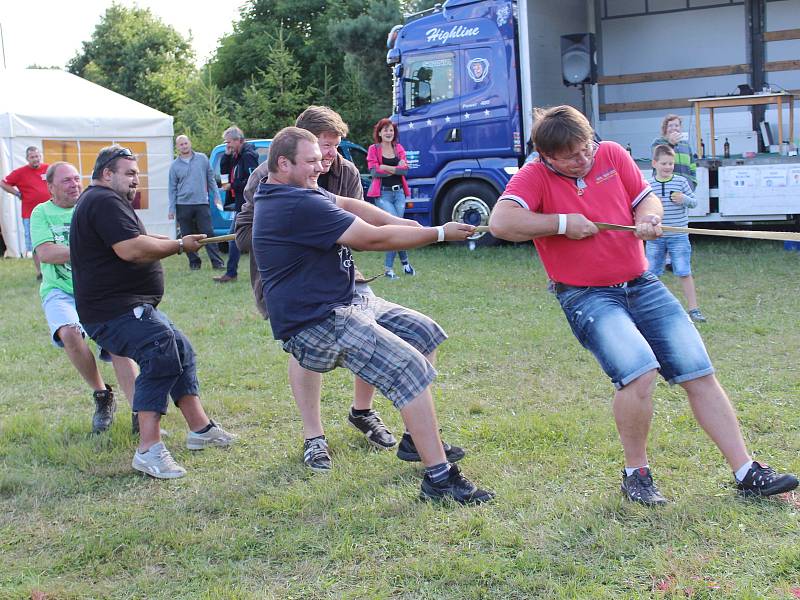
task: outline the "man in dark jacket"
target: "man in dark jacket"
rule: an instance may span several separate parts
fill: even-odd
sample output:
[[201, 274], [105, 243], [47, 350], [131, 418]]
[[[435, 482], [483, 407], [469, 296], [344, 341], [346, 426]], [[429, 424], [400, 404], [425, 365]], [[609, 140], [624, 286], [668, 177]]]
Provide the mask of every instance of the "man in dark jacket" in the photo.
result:
[[[234, 204], [234, 218], [230, 232], [234, 232], [236, 216], [241, 209], [244, 202], [244, 190], [249, 177], [258, 166], [258, 155], [254, 145], [245, 142], [243, 131], [235, 126], [230, 126], [223, 134], [223, 139], [226, 145], [226, 150], [220, 162], [220, 169], [223, 176], [223, 188], [226, 192], [226, 205]], [[230, 241], [229, 246], [229, 255], [225, 274], [213, 279], [219, 283], [228, 283], [237, 279], [240, 253], [235, 241]]]

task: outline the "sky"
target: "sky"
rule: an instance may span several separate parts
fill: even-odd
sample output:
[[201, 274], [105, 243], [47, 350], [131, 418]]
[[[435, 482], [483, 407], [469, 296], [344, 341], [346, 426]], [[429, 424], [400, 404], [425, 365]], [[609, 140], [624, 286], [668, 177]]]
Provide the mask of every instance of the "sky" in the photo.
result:
[[[0, 24], [2, 28], [6, 69], [21, 69], [31, 65], [63, 67], [81, 48], [83, 42], [89, 40], [102, 15], [113, 2], [109, 0], [37, 0], [0, 0]], [[117, 4], [127, 7], [149, 8], [153, 14], [188, 38], [190, 32], [198, 66], [203, 64], [212, 56], [220, 37], [232, 32], [234, 22], [239, 19], [239, 9], [247, 0], [117, 0]], [[4, 66], [0, 54], [0, 70]]]

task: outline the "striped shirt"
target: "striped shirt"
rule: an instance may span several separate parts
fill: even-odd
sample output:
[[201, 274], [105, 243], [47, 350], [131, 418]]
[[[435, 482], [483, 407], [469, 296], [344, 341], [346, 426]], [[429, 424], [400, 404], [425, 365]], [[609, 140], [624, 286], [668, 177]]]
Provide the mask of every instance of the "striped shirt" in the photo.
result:
[[[697, 206], [697, 200], [686, 178], [680, 175], [673, 174], [669, 180], [661, 181], [654, 175], [646, 177], [654, 193], [661, 199], [664, 212], [662, 221], [664, 225], [682, 227], [688, 226], [688, 209]], [[680, 205], [671, 200], [672, 193], [680, 192], [684, 194], [684, 201]], [[665, 233], [664, 236], [677, 235], [673, 233]]]

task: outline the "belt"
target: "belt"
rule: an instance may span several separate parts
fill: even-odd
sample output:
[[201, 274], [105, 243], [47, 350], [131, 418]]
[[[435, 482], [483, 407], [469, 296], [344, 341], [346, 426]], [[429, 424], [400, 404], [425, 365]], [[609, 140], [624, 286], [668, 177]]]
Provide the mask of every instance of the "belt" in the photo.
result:
[[381, 186], [381, 189], [389, 190], [394, 191], [398, 191], [402, 189], [402, 186], [398, 184], [390, 186]]
[[552, 282], [552, 289], [555, 294], [559, 294], [571, 288], [584, 287], [591, 287], [600, 289], [607, 288], [625, 288], [634, 286], [643, 282], [642, 275], [633, 279], [623, 282], [606, 286], [574, 286], [557, 282]]

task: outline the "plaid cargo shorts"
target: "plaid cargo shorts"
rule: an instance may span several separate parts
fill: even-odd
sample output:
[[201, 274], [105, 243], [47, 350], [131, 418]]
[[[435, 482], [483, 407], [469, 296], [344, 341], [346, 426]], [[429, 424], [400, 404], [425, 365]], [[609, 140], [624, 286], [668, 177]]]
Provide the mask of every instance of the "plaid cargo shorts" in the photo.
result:
[[339, 367], [346, 368], [381, 391], [399, 410], [423, 392], [435, 379], [436, 371], [419, 350], [379, 324], [371, 312], [355, 305], [337, 307], [328, 318], [303, 330], [283, 343], [283, 349], [293, 355], [303, 367], [312, 371], [324, 373]]

